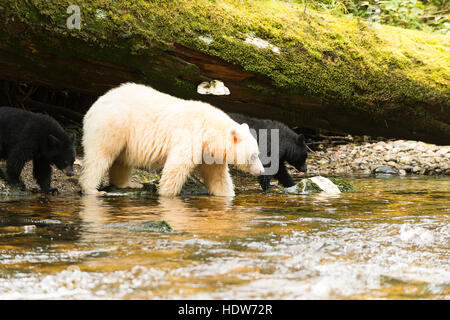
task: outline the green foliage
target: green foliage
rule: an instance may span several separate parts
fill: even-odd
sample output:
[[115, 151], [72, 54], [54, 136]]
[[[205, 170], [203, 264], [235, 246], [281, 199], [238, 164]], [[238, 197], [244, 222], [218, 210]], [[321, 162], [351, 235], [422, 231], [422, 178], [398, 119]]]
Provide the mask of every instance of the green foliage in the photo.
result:
[[[442, 107], [442, 114], [448, 114], [443, 110], [448, 103], [448, 39], [444, 36], [382, 25], [374, 29], [366, 23], [347, 14], [340, 15], [309, 7], [305, 15], [303, 2], [248, 0], [244, 1], [232, 0], [213, 1], [205, 0], [147, 1], [142, 0], [106, 2], [102, 0], [78, 2], [83, 13], [81, 30], [67, 30], [66, 24], [67, 14], [65, 8], [70, 4], [70, 0], [29, 0], [32, 4], [7, 0], [8, 10], [43, 38], [38, 42], [42, 45], [50, 44], [55, 56], [83, 57], [124, 66], [123, 57], [127, 57], [126, 66], [140, 71], [159, 91], [168, 88], [175, 95], [185, 96], [196, 92], [193, 83], [184, 79], [203, 79], [198, 68], [191, 64], [184, 64], [169, 55], [163, 55], [168, 62], [152, 64], [147, 59], [158, 59], [163, 51], [172, 51], [174, 42], [242, 67], [243, 71], [262, 76], [270, 80], [270, 85], [250, 79], [245, 82], [247, 86], [264, 94], [272, 92], [293, 94], [334, 106], [336, 113], [346, 110], [363, 111], [372, 119], [388, 119], [400, 113], [402, 117], [423, 117], [434, 106]], [[259, 38], [279, 48], [278, 54], [267, 48], [259, 48], [245, 41], [249, 36]], [[312, 110], [301, 115], [306, 122], [313, 114]], [[66, 67], [51, 72], [60, 72], [67, 78]], [[131, 49], [137, 55], [131, 59], [127, 55]], [[98, 50], [98, 46], [112, 49]], [[98, 15], [98, 10], [106, 14]], [[205, 38], [213, 41], [207, 43]]]
[[344, 1], [340, 0], [321, 0], [323, 1], [318, 1], [318, 3], [317, 8], [326, 10], [331, 12], [338, 13], [348, 13], [348, 11]]
[[448, 34], [450, 29], [450, 21], [448, 17], [450, 12], [449, 8], [450, 0], [368, 0], [364, 1], [352, 0], [296, 0], [295, 2], [305, 4], [316, 9], [322, 9], [333, 13], [344, 14], [348, 13], [360, 17], [367, 18], [377, 16], [380, 23], [388, 24], [413, 29], [437, 32], [444, 34]]
[[[414, 29], [448, 32], [448, 20], [444, 15], [440, 15], [436, 7], [432, 5], [426, 6], [422, 1], [416, 0], [391, 0], [387, 1], [377, 0], [372, 0], [370, 1], [364, 1], [352, 7], [356, 8], [355, 13], [362, 16], [367, 16], [371, 14], [367, 9], [373, 6], [378, 6], [380, 10], [379, 13], [380, 22], [393, 25]], [[365, 8], [367, 12], [363, 12]]]

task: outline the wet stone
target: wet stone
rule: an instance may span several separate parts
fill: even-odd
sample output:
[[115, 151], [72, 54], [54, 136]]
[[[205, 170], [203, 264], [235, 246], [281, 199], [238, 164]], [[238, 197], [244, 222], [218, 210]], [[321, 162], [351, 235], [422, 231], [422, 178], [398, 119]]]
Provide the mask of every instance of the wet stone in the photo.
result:
[[329, 178], [339, 189], [342, 192], [351, 192], [355, 191], [355, 188], [349, 183], [343, 179], [339, 178]]
[[166, 221], [160, 220], [162, 221], [150, 221], [139, 223], [122, 223], [110, 224], [109, 226], [117, 228], [125, 228], [129, 230], [135, 231], [152, 232], [161, 233], [172, 232], [173, 230], [171, 226]]
[[193, 177], [188, 177], [188, 178], [183, 187], [181, 191], [180, 195], [208, 195], [208, 191], [206, 187], [197, 179]]
[[376, 175], [380, 174], [385, 175], [398, 175], [398, 171], [393, 168], [389, 166], [380, 166], [374, 169], [374, 174]]
[[[105, 196], [158, 196], [158, 188], [159, 180], [146, 181], [148, 182], [143, 183], [143, 187], [139, 189], [125, 188], [118, 188], [114, 186], [107, 186], [98, 190], [106, 192]], [[207, 195], [208, 191], [206, 187], [197, 179], [193, 177], [189, 177], [181, 190], [180, 195]]]
[[403, 167], [403, 170], [407, 173], [411, 173], [413, 171], [413, 167], [409, 165], [407, 165]]
[[18, 197], [24, 196], [28, 196], [33, 195], [33, 192], [16, 187], [9, 186], [9, 185], [0, 180], [0, 196], [20, 196]]
[[312, 178], [302, 179], [300, 182], [293, 186], [288, 188], [284, 188], [280, 187], [280, 190], [285, 193], [294, 194], [311, 194], [323, 192], [327, 193], [336, 194], [343, 192], [348, 192], [355, 191], [354, 187], [343, 179], [337, 178], [326, 178], [321, 176], [311, 177]]

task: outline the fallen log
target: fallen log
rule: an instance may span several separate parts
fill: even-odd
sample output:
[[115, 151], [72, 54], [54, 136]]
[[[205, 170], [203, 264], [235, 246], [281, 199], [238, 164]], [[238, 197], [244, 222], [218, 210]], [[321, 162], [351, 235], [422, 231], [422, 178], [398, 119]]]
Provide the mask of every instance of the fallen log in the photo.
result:
[[[276, 119], [291, 125], [352, 134], [421, 140], [438, 144], [450, 144], [450, 134], [448, 37], [386, 26], [375, 27], [351, 18], [333, 16], [281, 1], [212, 1], [201, 0], [159, 1], [78, 1], [75, 10], [67, 0], [46, 1], [38, 0], [19, 1], [4, 0], [0, 5], [0, 79], [43, 86], [48, 88], [97, 96], [121, 83], [131, 81], [147, 84], [159, 90], [179, 97], [202, 100], [231, 112], [239, 112], [252, 116]], [[232, 94], [221, 96], [201, 95], [196, 92], [197, 84], [215, 79], [222, 80]], [[89, 106], [72, 105], [73, 110], [82, 114]], [[77, 16], [80, 23], [77, 29]]]

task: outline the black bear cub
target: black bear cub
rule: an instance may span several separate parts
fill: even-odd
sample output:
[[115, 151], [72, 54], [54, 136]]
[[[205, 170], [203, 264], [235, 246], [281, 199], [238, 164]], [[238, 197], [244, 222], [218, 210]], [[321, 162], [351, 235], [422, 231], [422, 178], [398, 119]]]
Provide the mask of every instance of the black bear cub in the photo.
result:
[[73, 164], [76, 156], [75, 141], [75, 135], [68, 135], [57, 121], [49, 116], [15, 108], [7, 107], [0, 107], [0, 159], [6, 160], [6, 175], [0, 169], [0, 176], [10, 184], [17, 187], [24, 188], [24, 184], [20, 179], [20, 175], [24, 166], [27, 161], [33, 160], [33, 175], [41, 189], [42, 192], [54, 194], [58, 193], [58, 189], [50, 187], [51, 177], [51, 165], [54, 164], [59, 169], [69, 176], [73, 175]]
[[[239, 123], [247, 123], [251, 129], [255, 129], [257, 136], [256, 138], [259, 144], [259, 129], [268, 129], [267, 140], [267, 148], [266, 148], [269, 158], [270, 156], [271, 148], [270, 129], [279, 129], [279, 141], [278, 172], [272, 176], [280, 182], [285, 187], [290, 187], [295, 184], [285, 165], [286, 162], [293, 166], [299, 171], [306, 172], [307, 145], [306, 147], [304, 136], [296, 133], [283, 123], [268, 119], [258, 119], [235, 113], [228, 113], [229, 116], [235, 121]], [[266, 174], [258, 177], [259, 182], [263, 191], [265, 191], [271, 188], [270, 182], [272, 175]], [[263, 164], [265, 168], [270, 167], [271, 163]]]

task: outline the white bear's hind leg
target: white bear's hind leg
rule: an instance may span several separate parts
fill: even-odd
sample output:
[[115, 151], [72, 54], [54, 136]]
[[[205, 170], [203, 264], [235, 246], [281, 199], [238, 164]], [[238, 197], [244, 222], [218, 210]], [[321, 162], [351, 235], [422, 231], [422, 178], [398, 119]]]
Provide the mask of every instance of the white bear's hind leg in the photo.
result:
[[101, 158], [95, 157], [91, 158], [87, 154], [83, 160], [83, 167], [79, 182], [81, 187], [84, 194], [104, 194], [97, 190], [100, 184], [102, 179], [110, 167], [114, 159], [108, 158]]
[[202, 164], [199, 168], [205, 184], [211, 195], [220, 196], [235, 196], [234, 189], [231, 177], [229, 173], [227, 164]]
[[83, 161], [83, 168], [80, 180], [80, 185], [84, 194], [100, 194], [97, 190], [103, 178], [109, 170], [114, 162], [120, 155], [126, 144], [126, 141], [123, 130], [119, 130], [123, 125], [114, 120], [116, 114], [99, 118], [94, 117], [88, 114], [84, 120], [83, 128], [84, 132], [83, 137], [83, 147], [85, 154]]
[[121, 162], [116, 160], [111, 167], [109, 171], [110, 184], [111, 184], [119, 188], [142, 188], [144, 185], [130, 181], [131, 167], [126, 165]]

